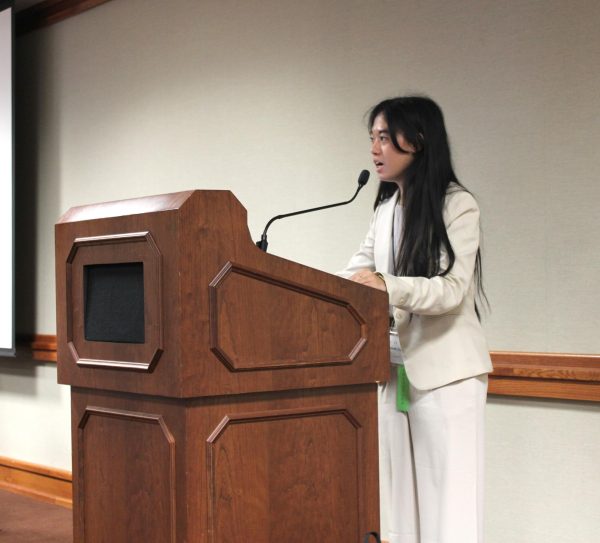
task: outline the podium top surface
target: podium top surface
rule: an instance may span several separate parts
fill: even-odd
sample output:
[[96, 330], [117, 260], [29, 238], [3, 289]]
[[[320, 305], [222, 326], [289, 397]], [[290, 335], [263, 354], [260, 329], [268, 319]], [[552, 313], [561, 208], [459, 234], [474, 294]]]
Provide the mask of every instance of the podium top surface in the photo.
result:
[[215, 193], [234, 195], [228, 190], [189, 190], [178, 192], [119, 200], [72, 207], [63, 214], [56, 223], [58, 224], [108, 218], [113, 218], [146, 213], [176, 210], [180, 209], [188, 199], [196, 193], [210, 194]]

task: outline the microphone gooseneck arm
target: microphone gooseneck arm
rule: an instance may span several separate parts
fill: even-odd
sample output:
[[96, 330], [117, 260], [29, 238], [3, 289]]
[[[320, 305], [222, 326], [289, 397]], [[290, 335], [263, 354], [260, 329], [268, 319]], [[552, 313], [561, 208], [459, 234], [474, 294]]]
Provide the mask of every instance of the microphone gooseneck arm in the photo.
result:
[[284, 218], [307, 213], [323, 210], [348, 204], [354, 201], [359, 192], [366, 184], [370, 175], [368, 170], [362, 170], [358, 179], [358, 186], [352, 198], [346, 201], [307, 209], [278, 215], [270, 219], [266, 225], [260, 239], [256, 244], [260, 249], [266, 252], [268, 246], [267, 235], [267, 230], [274, 221]]

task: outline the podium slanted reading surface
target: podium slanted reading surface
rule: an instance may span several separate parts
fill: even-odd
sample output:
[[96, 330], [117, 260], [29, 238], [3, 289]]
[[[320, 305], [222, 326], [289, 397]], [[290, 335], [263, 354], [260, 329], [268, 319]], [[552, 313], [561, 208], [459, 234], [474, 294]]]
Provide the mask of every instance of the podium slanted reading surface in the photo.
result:
[[386, 294], [260, 251], [249, 237], [245, 210], [229, 191], [190, 191], [73, 208], [56, 225], [58, 381], [71, 386], [75, 542], [146, 543], [297, 543], [309, 541], [359, 542], [365, 532], [379, 528], [376, 382], [388, 379], [387, 298]]

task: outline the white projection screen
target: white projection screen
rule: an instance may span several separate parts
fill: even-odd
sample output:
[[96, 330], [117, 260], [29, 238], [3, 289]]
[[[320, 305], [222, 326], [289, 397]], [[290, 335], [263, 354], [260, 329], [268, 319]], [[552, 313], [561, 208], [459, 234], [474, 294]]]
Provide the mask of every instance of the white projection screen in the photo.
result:
[[7, 356], [15, 355], [14, 309], [14, 193], [13, 110], [13, 13], [12, 2], [4, 2], [0, 0], [0, 355]]

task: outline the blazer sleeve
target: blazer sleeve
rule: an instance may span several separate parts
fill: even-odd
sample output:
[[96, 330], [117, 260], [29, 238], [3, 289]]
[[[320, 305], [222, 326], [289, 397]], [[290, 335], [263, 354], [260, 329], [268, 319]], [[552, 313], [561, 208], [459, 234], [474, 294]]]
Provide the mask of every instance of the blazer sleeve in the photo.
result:
[[350, 278], [354, 273], [361, 269], [368, 269], [375, 271], [374, 251], [376, 223], [377, 212], [375, 212], [371, 219], [368, 231], [363, 241], [360, 245], [359, 250], [352, 256], [344, 269], [336, 272], [336, 275], [346, 278]]
[[[480, 240], [479, 217], [479, 208], [473, 196], [464, 190], [447, 194], [445, 205], [444, 216], [448, 237], [455, 254], [455, 262], [449, 273], [444, 276], [436, 276], [431, 278], [419, 277], [399, 277], [385, 273], [381, 274], [389, 294], [390, 304], [411, 313], [426, 315], [438, 315], [451, 312], [460, 305], [468, 292], [473, 280], [475, 262]], [[447, 256], [444, 250], [441, 257], [442, 266], [447, 265]]]

